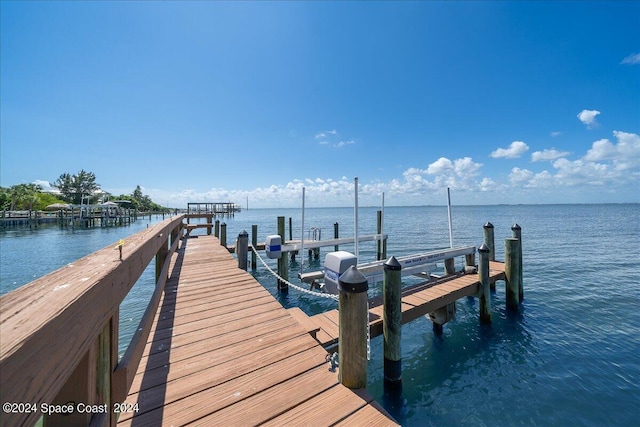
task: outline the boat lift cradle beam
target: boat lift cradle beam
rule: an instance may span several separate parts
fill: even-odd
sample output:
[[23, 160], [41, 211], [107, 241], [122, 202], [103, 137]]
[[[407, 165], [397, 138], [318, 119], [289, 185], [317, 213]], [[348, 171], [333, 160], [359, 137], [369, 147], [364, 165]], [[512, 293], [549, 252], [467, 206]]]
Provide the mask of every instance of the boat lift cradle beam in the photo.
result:
[[[448, 259], [476, 253], [476, 246], [466, 246], [455, 248], [438, 250], [398, 257], [397, 259], [401, 266], [401, 275], [414, 275], [423, 272], [425, 268], [438, 262]], [[370, 280], [376, 279], [382, 277], [385, 260], [381, 260], [360, 264], [356, 268]], [[311, 283], [324, 277], [324, 271], [315, 271], [300, 275], [300, 280], [306, 283]]]

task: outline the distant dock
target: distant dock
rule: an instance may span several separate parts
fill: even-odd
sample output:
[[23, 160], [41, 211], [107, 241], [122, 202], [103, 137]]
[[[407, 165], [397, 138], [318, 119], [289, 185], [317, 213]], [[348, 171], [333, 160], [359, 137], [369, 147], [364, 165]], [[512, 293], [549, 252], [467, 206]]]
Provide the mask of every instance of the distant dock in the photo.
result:
[[62, 227], [77, 227], [81, 228], [104, 227], [127, 225], [137, 220], [138, 216], [148, 215], [148, 213], [139, 213], [136, 209], [113, 207], [102, 207], [95, 205], [86, 205], [84, 206], [72, 206], [68, 208], [59, 209], [52, 211], [28, 210], [10, 211], [1, 211], [0, 216], [0, 228], [15, 227], [21, 227], [37, 228], [44, 224], [56, 224]]

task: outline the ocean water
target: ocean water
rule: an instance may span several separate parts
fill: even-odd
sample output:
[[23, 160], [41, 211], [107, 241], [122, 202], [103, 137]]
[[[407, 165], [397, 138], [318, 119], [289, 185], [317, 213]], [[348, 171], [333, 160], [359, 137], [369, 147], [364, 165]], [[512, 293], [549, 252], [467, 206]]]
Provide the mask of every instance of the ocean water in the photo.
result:
[[[487, 327], [478, 324], [478, 301], [469, 297], [458, 300], [456, 318], [445, 325], [442, 336], [434, 335], [430, 321], [421, 318], [402, 327], [402, 389], [385, 390], [382, 367], [382, 337], [372, 339], [368, 390], [404, 426], [638, 426], [640, 399], [640, 204], [617, 205], [452, 206], [454, 245], [480, 245], [483, 238], [482, 225], [490, 220], [495, 226], [496, 258], [504, 259], [504, 238], [511, 236], [511, 226], [516, 222], [522, 227], [523, 241], [524, 300], [518, 313], [505, 310], [504, 282], [498, 282], [496, 292], [492, 294], [493, 323]], [[51, 226], [37, 230], [9, 229], [0, 232], [0, 293], [7, 292], [95, 250], [111, 244], [147, 226], [148, 219], [126, 227], [75, 231]], [[449, 246], [447, 207], [386, 207], [384, 232], [389, 234], [387, 254], [396, 256]], [[258, 224], [258, 241], [277, 231], [277, 216], [292, 217], [294, 240], [302, 235], [300, 210], [286, 209], [247, 210], [225, 219], [229, 244], [239, 232]], [[121, 348], [125, 346], [148, 300], [153, 281], [153, 265], [138, 282], [121, 307]], [[323, 240], [333, 237], [333, 224], [338, 221], [341, 237], [353, 236], [354, 214], [350, 208], [316, 208], [305, 211], [305, 229], [321, 227]], [[261, 264], [253, 274], [285, 307], [298, 306], [310, 315], [336, 307], [335, 302], [289, 290], [288, 294], [277, 294], [276, 279]], [[377, 207], [364, 207], [359, 210], [359, 235], [375, 234]], [[375, 243], [365, 242], [359, 245], [361, 261], [375, 259]], [[304, 257], [303, 271], [320, 269], [324, 255], [333, 248], [323, 248], [320, 261]], [[290, 264], [290, 278], [298, 277], [301, 257]], [[379, 284], [370, 285], [370, 294], [379, 293]], [[348, 244], [340, 249], [353, 250]]]

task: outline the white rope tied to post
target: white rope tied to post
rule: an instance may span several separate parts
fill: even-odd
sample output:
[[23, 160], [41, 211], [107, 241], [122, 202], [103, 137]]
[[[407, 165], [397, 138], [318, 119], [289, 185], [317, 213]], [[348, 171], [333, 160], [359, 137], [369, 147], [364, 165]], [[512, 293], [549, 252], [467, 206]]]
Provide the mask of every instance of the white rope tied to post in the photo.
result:
[[279, 280], [285, 283], [289, 286], [303, 293], [311, 295], [318, 297], [328, 298], [333, 300], [338, 301], [339, 297], [338, 295], [332, 295], [334, 294], [316, 292], [303, 288], [292, 283], [284, 279], [271, 269], [268, 265], [259, 254], [253, 244], [249, 244], [253, 251], [257, 256], [260, 261], [269, 272]]

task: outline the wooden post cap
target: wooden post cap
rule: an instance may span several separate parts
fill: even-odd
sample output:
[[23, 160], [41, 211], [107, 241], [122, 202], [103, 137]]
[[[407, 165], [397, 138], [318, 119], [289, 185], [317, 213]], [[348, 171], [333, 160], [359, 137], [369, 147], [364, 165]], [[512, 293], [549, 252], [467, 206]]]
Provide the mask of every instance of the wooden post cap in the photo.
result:
[[247, 237], [248, 239], [248, 232], [246, 230], [242, 230], [239, 234], [239, 237]]
[[393, 256], [392, 256], [384, 263], [383, 267], [385, 270], [398, 271], [402, 269], [402, 267], [398, 260]]
[[521, 230], [521, 228], [517, 223], [515, 224], [510, 228], [513, 230]]
[[488, 222], [482, 227], [487, 228], [494, 228], [493, 224], [490, 222]]
[[478, 252], [484, 252], [488, 253], [490, 252], [490, 248], [485, 244], [484, 243], [478, 248]]
[[340, 292], [349, 293], [360, 293], [368, 291], [368, 283], [367, 279], [355, 266], [351, 266], [350, 268], [339, 277], [338, 288]]

